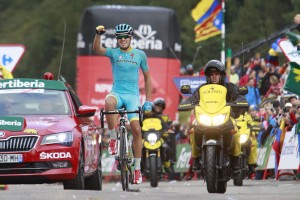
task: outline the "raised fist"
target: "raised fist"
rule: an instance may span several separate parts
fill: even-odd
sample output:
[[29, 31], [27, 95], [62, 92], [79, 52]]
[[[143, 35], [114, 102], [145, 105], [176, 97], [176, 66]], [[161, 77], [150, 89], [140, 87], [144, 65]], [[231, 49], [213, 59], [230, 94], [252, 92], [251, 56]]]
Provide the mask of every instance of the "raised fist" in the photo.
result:
[[96, 27], [96, 34], [101, 35], [105, 33], [106, 31], [104, 26], [100, 25]]

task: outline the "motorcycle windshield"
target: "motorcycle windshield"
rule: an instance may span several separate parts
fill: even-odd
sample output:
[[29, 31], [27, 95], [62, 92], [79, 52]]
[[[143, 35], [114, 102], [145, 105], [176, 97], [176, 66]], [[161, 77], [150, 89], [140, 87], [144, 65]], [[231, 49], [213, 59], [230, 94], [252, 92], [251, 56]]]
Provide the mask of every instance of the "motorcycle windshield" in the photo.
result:
[[199, 104], [201, 108], [202, 107], [205, 112], [210, 113], [216, 113], [226, 105], [226, 100], [227, 88], [221, 85], [215, 84], [209, 84], [200, 88], [200, 100]]
[[161, 120], [157, 118], [148, 118], [143, 121], [143, 125], [142, 130], [145, 131], [154, 130], [158, 131], [162, 129], [162, 127]]

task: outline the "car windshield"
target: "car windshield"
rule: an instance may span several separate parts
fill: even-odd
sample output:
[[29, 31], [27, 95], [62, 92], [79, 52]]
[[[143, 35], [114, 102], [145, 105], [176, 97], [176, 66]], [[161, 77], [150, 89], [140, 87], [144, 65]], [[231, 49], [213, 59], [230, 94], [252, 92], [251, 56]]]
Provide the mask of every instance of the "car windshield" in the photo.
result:
[[0, 90], [0, 116], [3, 115], [68, 115], [70, 112], [70, 108], [68, 102], [67, 97], [64, 91], [53, 90], [35, 89], [7, 89], [3, 90]]

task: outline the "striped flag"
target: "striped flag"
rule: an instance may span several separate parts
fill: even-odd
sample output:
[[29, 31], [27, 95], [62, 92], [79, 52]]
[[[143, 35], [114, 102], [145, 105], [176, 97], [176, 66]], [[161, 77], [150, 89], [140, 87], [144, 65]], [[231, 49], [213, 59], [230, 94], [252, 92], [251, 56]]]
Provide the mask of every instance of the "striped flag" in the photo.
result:
[[219, 34], [221, 34], [222, 20], [222, 9], [221, 4], [217, 1], [219, 0], [201, 0], [197, 5], [192, 11], [191, 13], [192, 17], [197, 24], [196, 25], [194, 29], [195, 33], [195, 42], [199, 42], [210, 38]]

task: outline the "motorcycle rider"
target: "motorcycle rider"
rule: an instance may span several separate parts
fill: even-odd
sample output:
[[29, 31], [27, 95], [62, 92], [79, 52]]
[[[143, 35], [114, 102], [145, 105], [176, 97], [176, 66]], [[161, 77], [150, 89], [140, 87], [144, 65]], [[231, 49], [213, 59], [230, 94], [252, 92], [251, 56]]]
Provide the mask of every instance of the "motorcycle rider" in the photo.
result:
[[257, 154], [257, 148], [258, 142], [257, 144], [256, 136], [260, 127], [259, 123], [260, 120], [258, 116], [256, 116], [258, 111], [258, 107], [254, 104], [249, 107], [248, 111], [243, 114], [237, 119], [236, 120], [239, 127], [239, 132], [242, 134], [246, 134], [248, 137], [247, 141], [246, 141], [241, 145], [245, 145], [246, 149], [245, 147], [246, 152], [242, 152], [248, 157], [246, 157], [248, 168], [248, 175], [250, 175], [253, 173], [256, 166]]
[[260, 130], [261, 124], [261, 120], [259, 116], [258, 115], [259, 110], [258, 106], [254, 105], [251, 105], [249, 108], [249, 115], [251, 116], [251, 120], [250, 125], [252, 130], [251, 133], [250, 139], [252, 144], [248, 162], [249, 170], [250, 173], [254, 173], [257, 166], [256, 159], [257, 161], [257, 146], [258, 148], [257, 136]]
[[[192, 102], [200, 101], [200, 94], [199, 92], [201, 87], [208, 84], [218, 84], [222, 85], [227, 88], [226, 102], [246, 101], [243, 95], [240, 95], [238, 86], [231, 83], [225, 81], [226, 77], [226, 70], [224, 64], [217, 60], [210, 60], [205, 66], [204, 74], [205, 74], [207, 83], [200, 85], [195, 91], [187, 100], [182, 103], [190, 106]], [[236, 171], [240, 170], [239, 157], [241, 153], [241, 146], [239, 141], [240, 133], [235, 133], [233, 139], [233, 143], [231, 155], [232, 156], [233, 170]], [[201, 170], [200, 158], [199, 154], [199, 150], [197, 147], [196, 142], [194, 138], [194, 134], [190, 134], [190, 140], [192, 151], [192, 157], [194, 158], [193, 167], [192, 167], [194, 171]], [[242, 109], [236, 109], [232, 108], [231, 116], [235, 119], [239, 117], [243, 111]], [[193, 132], [194, 130], [190, 131]]]
[[153, 108], [151, 113], [144, 116], [146, 118], [156, 118], [160, 119], [162, 126], [163, 132], [164, 130], [163, 136], [165, 143], [163, 144], [164, 154], [164, 163], [165, 171], [168, 173], [173, 173], [174, 171], [173, 166], [176, 160], [176, 145], [175, 136], [173, 131], [170, 126], [171, 126], [172, 122], [169, 117], [168, 115], [163, 114], [164, 109], [165, 111], [166, 105], [165, 100], [161, 97], [157, 97], [153, 102]]

